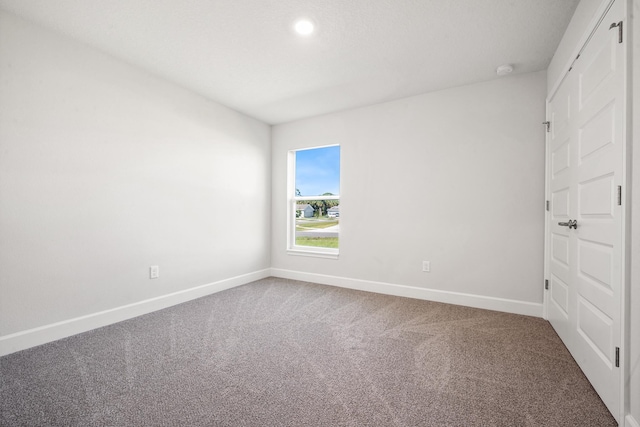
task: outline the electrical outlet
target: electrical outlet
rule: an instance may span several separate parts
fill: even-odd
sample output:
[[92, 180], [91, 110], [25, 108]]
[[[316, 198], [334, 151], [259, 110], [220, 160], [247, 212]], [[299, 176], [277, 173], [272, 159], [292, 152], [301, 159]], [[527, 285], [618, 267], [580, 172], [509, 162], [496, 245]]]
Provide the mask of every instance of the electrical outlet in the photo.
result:
[[149, 270], [150, 279], [155, 279], [159, 277], [159, 266], [151, 266]]
[[430, 272], [430, 261], [423, 261], [422, 264], [422, 271], [425, 272]]

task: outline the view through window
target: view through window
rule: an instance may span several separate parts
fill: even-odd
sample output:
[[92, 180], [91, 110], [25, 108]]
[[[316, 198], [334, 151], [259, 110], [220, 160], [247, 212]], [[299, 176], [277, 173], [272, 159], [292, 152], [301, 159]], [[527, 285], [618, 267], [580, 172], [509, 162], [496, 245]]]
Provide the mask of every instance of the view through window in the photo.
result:
[[292, 226], [294, 239], [293, 243], [294, 247], [312, 247], [328, 253], [337, 253], [339, 242], [340, 202], [340, 146], [327, 146], [323, 147], [295, 151], [295, 184], [292, 197], [292, 208], [295, 212]]

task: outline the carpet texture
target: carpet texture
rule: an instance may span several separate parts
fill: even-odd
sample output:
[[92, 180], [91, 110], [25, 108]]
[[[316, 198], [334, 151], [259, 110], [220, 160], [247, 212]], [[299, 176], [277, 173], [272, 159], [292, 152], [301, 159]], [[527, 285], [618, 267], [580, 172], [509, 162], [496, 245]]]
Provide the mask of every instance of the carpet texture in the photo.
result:
[[599, 426], [617, 425], [547, 321], [542, 319], [273, 278], [268, 278], [157, 312], [0, 358], [0, 425], [5, 426]]

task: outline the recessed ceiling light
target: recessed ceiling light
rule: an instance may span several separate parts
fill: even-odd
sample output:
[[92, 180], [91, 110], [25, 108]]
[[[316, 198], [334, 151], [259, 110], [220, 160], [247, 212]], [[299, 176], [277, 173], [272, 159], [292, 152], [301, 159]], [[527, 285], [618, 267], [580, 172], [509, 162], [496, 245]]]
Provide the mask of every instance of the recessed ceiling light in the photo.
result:
[[504, 64], [506, 65], [502, 65], [497, 68], [496, 72], [498, 76], [504, 76], [510, 74], [513, 70], [513, 66], [509, 64]]
[[311, 21], [304, 19], [297, 21], [294, 26], [295, 31], [299, 34], [305, 36], [307, 36], [311, 34], [314, 30], [314, 25]]

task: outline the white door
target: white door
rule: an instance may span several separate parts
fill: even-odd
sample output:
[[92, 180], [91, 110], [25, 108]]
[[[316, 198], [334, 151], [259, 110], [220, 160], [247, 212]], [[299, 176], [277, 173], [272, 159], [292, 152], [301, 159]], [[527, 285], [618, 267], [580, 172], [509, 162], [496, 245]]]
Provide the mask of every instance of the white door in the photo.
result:
[[572, 199], [576, 192], [572, 189], [575, 161], [571, 155], [575, 150], [575, 144], [571, 139], [574, 133], [570, 126], [572, 118], [576, 94], [575, 73], [570, 73], [548, 104], [547, 117], [551, 124], [548, 136], [547, 154], [550, 210], [547, 239], [549, 293], [547, 297], [547, 316], [557, 333], [569, 348], [572, 335], [571, 308], [571, 301], [575, 299], [575, 288], [572, 284], [573, 265], [575, 267], [574, 251], [570, 251], [571, 243], [571, 234], [568, 227], [558, 225], [562, 223], [567, 223], [571, 218], [570, 206], [576, 202]]
[[616, 0], [561, 86], [548, 104], [548, 120], [552, 122], [548, 142], [548, 178], [551, 202], [547, 240], [549, 292], [547, 306], [548, 318], [597, 392], [616, 419], [621, 421], [621, 369], [618, 362], [622, 340], [624, 245], [624, 213], [618, 187], [624, 185], [625, 128], [625, 44], [620, 42], [620, 26], [610, 26], [623, 21], [624, 1]]

